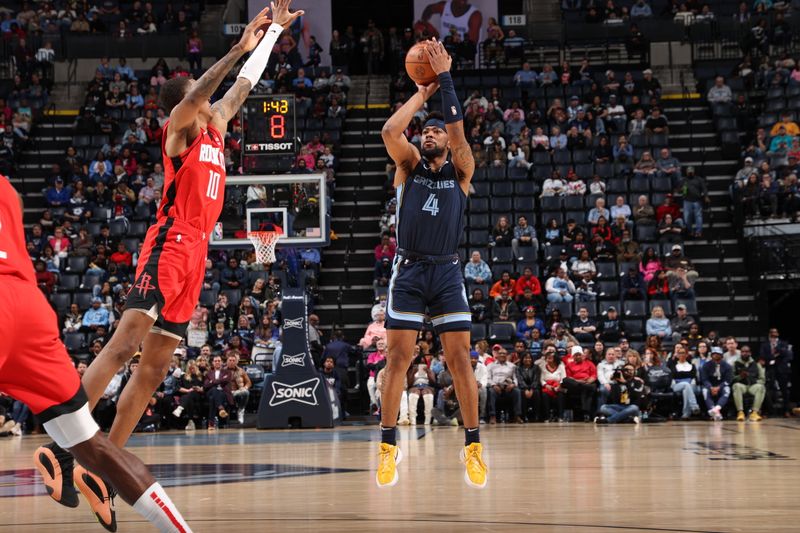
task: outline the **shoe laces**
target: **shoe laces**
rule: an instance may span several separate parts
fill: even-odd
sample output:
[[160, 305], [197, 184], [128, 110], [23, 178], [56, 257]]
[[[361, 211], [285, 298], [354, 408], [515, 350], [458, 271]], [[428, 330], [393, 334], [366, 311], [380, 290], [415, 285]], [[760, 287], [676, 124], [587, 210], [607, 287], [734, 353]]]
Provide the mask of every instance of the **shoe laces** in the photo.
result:
[[489, 470], [482, 459], [480, 447], [471, 445], [466, 447], [465, 448], [465, 453], [463, 462], [468, 469], [475, 471], [484, 471]]
[[378, 468], [382, 473], [391, 468], [394, 463], [396, 451], [396, 447], [385, 443], [381, 443], [380, 448], [378, 454], [379, 460], [379, 464]]

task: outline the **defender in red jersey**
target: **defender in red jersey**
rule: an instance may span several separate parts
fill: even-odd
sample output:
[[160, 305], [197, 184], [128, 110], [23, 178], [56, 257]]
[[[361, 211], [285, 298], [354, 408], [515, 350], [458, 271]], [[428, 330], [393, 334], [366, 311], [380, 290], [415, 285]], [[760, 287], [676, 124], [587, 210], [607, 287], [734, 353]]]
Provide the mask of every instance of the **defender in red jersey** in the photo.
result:
[[[82, 463], [113, 483], [125, 501], [163, 531], [190, 531], [183, 518], [141, 461], [108, 441], [92, 418], [85, 393], [77, 373], [59, 337], [57, 317], [37, 285], [31, 261], [25, 246], [20, 200], [16, 192], [5, 177], [0, 174], [0, 337], [5, 340], [0, 346], [0, 390], [27, 405], [43, 424], [45, 429], [60, 447], [67, 448]], [[79, 504], [76, 491], [72, 485], [72, 456], [65, 452], [42, 447], [36, 451], [34, 459], [52, 497], [73, 508]], [[81, 476], [75, 482], [91, 492], [98, 477], [89, 473], [85, 478]], [[62, 478], [69, 478], [69, 485], [55, 480], [54, 472], [63, 472]], [[165, 509], [149, 499], [152, 492], [157, 493]], [[21, 333], [25, 340], [33, 338], [36, 342], [24, 342]], [[94, 498], [103, 497], [92, 492]]]
[[[225, 176], [223, 154], [224, 132], [263, 73], [271, 51], [281, 33], [303, 12], [289, 13], [290, 0], [278, 0], [273, 3], [274, 14], [271, 26], [266, 7], [246, 27], [238, 44], [196, 81], [182, 77], [169, 80], [160, 89], [159, 100], [170, 117], [163, 134], [162, 149], [166, 178], [156, 224], [148, 231], [133, 284], [120, 323], [111, 339], [84, 375], [83, 382], [92, 409], [119, 367], [129, 360], [140, 347], [142, 353], [138, 369], [120, 396], [109, 439], [122, 447], [132, 432], [156, 389], [164, 379], [175, 349], [184, 333], [201, 289], [209, 235], [222, 207]], [[209, 100], [221, 82], [244, 54], [251, 51], [234, 84], [220, 100], [211, 105]], [[114, 516], [109, 502], [101, 514]]]

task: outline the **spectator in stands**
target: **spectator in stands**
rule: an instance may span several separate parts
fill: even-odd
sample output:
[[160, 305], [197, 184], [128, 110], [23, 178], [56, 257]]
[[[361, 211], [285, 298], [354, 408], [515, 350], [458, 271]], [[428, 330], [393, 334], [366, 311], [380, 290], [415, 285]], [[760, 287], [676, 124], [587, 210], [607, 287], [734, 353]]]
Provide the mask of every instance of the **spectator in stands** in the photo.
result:
[[487, 367], [488, 379], [488, 408], [489, 424], [496, 424], [496, 405], [498, 400], [511, 399], [512, 407], [509, 419], [517, 423], [522, 423], [521, 393], [518, 387], [516, 366], [508, 361], [508, 354], [504, 347], [496, 352], [497, 360]]
[[473, 251], [469, 262], [465, 265], [464, 274], [466, 280], [468, 284], [477, 284], [482, 285], [491, 283], [491, 271], [487, 263], [481, 259], [481, 255], [479, 251]]
[[518, 217], [518, 223], [514, 229], [514, 236], [511, 242], [512, 249], [515, 257], [520, 259], [520, 247], [533, 247], [534, 249], [538, 249], [538, 239], [537, 241], [534, 228], [528, 225], [527, 218], [522, 215]]
[[714, 85], [708, 90], [707, 99], [711, 104], [722, 103], [730, 103], [733, 97], [732, 92], [729, 86], [725, 84], [725, 79], [721, 76], [717, 76], [715, 79]]
[[208, 431], [216, 430], [220, 423], [225, 423], [229, 416], [227, 409], [233, 402], [230, 371], [223, 367], [221, 355], [215, 355], [212, 360], [212, 367], [206, 375], [203, 386], [209, 407], [208, 414]]
[[684, 223], [681, 217], [681, 211], [679, 207], [673, 203], [673, 198], [672, 194], [666, 194], [664, 200], [664, 202], [656, 208], [656, 220], [659, 224], [664, 218], [667, 213], [671, 214], [674, 222], [680, 224]]
[[578, 341], [582, 343], [593, 343], [595, 339], [595, 334], [597, 330], [596, 320], [589, 316], [588, 310], [585, 306], [581, 306], [578, 311], [577, 315], [574, 315], [571, 322], [571, 331]]
[[650, 5], [644, 0], [637, 0], [633, 5], [630, 10], [630, 14], [631, 18], [647, 18], [652, 17], [653, 14]]
[[603, 217], [607, 220], [610, 216], [610, 212], [605, 206], [605, 198], [601, 197], [597, 197], [595, 201], [595, 207], [591, 209], [588, 213], [587, 218], [587, 222], [591, 225], [596, 225], [598, 222], [600, 217]]
[[646, 132], [649, 137], [660, 134], [667, 135], [669, 134], [668, 122], [665, 116], [661, 112], [660, 108], [656, 107], [651, 109], [651, 113], [646, 122]]
[[513, 295], [516, 300], [518, 298], [525, 293], [526, 289], [530, 289], [531, 293], [530, 294], [543, 304], [542, 292], [542, 288], [540, 283], [538, 277], [534, 275], [531, 267], [527, 266], [523, 268], [523, 274], [515, 281]]
[[702, 384], [702, 391], [708, 412], [709, 416], [716, 421], [723, 419], [722, 410], [728, 402], [731, 390], [730, 391], [733, 375], [733, 371], [731, 367], [722, 360], [723, 352], [721, 348], [715, 347], [711, 351], [711, 360], [706, 362], [700, 369], [700, 380]]
[[112, 263], [116, 263], [118, 265], [124, 265], [129, 268], [132, 266], [132, 254], [127, 249], [124, 242], [119, 242], [117, 245], [117, 250], [108, 258]]
[[788, 417], [790, 412], [790, 398], [791, 364], [794, 355], [791, 345], [781, 339], [777, 328], [770, 328], [767, 342], [762, 343], [760, 351], [760, 359], [766, 367], [768, 377], [777, 385], [780, 390], [782, 398], [781, 406], [785, 417]]
[[91, 308], [84, 313], [82, 325], [83, 331], [88, 333], [95, 332], [100, 328], [108, 329], [109, 325], [109, 313], [107, 309], [101, 305], [103, 300], [100, 297], [94, 296], [91, 301]]
[[681, 236], [683, 232], [683, 227], [674, 222], [671, 214], [666, 214], [664, 218], [658, 226], [659, 244], [682, 242]]
[[646, 323], [646, 331], [647, 335], [653, 335], [663, 339], [671, 337], [672, 333], [669, 319], [665, 315], [664, 310], [661, 306], [657, 305], [651, 309], [651, 316]]
[[229, 257], [226, 268], [223, 268], [220, 274], [220, 280], [221, 284], [224, 289], [242, 289], [246, 278], [246, 271], [239, 265], [239, 261], [234, 257]]
[[509, 289], [502, 289], [499, 296], [495, 298], [492, 311], [493, 319], [500, 321], [516, 322], [519, 318], [520, 314], [519, 310], [514, 301], [510, 296], [511, 292]]
[[745, 422], [744, 395], [747, 394], [753, 397], [751, 412], [749, 417], [750, 421], [756, 422], [761, 420], [761, 409], [766, 393], [766, 376], [764, 367], [753, 359], [750, 347], [744, 344], [740, 356], [730, 363], [733, 368], [732, 393], [737, 412], [737, 421]]
[[636, 267], [631, 266], [626, 274], [621, 278], [620, 285], [620, 292], [623, 300], [639, 300], [644, 299], [647, 291], [646, 282], [641, 272]]
[[[565, 398], [565, 391], [562, 387], [562, 383], [566, 376], [566, 371], [564, 363], [557, 358], [557, 351], [555, 346], [550, 345], [543, 350], [543, 356], [540, 364], [541, 372], [542, 407], [545, 420], [552, 422], [557, 421], [561, 422], [564, 418]], [[555, 403], [555, 411], [553, 411], [553, 403]]]
[[380, 292], [388, 287], [392, 274], [392, 268], [390, 259], [384, 256], [381, 260], [376, 262], [374, 270], [374, 277], [373, 281], [374, 295], [376, 302]]
[[359, 345], [364, 349], [371, 347], [377, 347], [377, 342], [381, 340], [386, 341], [385, 315], [383, 311], [377, 313], [375, 320], [369, 324], [362, 339], [359, 341]]
[[631, 208], [625, 202], [625, 196], [617, 196], [615, 204], [611, 207], [610, 212], [611, 218], [615, 219], [620, 216], [624, 217], [626, 221], [630, 219], [632, 215]]
[[391, 260], [393, 260], [396, 252], [396, 244], [392, 243], [388, 234], [384, 233], [381, 238], [381, 243], [376, 246], [374, 251], [375, 253], [375, 260], [380, 261], [383, 257], [387, 257]]
[[63, 326], [62, 331], [64, 334], [69, 333], [74, 333], [79, 332], [82, 325], [82, 320], [83, 316], [79, 309], [78, 305], [74, 303], [70, 305], [69, 311], [65, 315], [63, 321]]
[[562, 387], [566, 390], [566, 395], [576, 395], [580, 397], [581, 405], [581, 409], [583, 412], [584, 422], [589, 422], [593, 413], [592, 406], [597, 386], [597, 370], [595, 365], [590, 360], [585, 358], [583, 350], [580, 345], [572, 346], [571, 353], [572, 359], [565, 364], [565, 372], [566, 376], [561, 383]]
[[486, 417], [488, 381], [488, 372], [486, 367], [480, 360], [480, 354], [474, 350], [470, 352], [470, 361], [477, 384], [478, 390], [478, 396], [479, 416], [480, 420], [485, 421]]
[[575, 291], [575, 284], [568, 278], [566, 270], [562, 268], [558, 268], [555, 274], [547, 279], [545, 289], [547, 293], [547, 300], [554, 303], [559, 302], [573, 302]]
[[590, 279], [594, 277], [597, 271], [596, 266], [590, 255], [590, 251], [587, 249], [583, 249], [576, 261], [574, 261], [571, 267], [571, 274], [574, 279], [583, 279], [588, 275]]
[[552, 172], [551, 176], [545, 180], [542, 186], [542, 190], [541, 197], [559, 196], [563, 196], [566, 194], [568, 185], [557, 170]]
[[507, 290], [510, 295], [514, 293], [515, 282], [511, 277], [510, 272], [506, 270], [501, 273], [501, 277], [491, 288], [489, 292], [489, 296], [495, 300], [500, 295], [503, 290]]
[[[344, 339], [344, 333], [338, 329], [333, 331], [330, 342], [326, 346], [323, 352], [323, 358], [332, 357], [335, 362], [335, 368], [337, 373], [341, 379], [346, 379], [349, 362], [350, 353], [353, 349]], [[381, 311], [376, 314], [376, 321], [379, 317], [383, 322], [383, 312]], [[385, 334], [383, 338], [385, 341]]]
[[500, 216], [495, 226], [493, 227], [491, 237], [490, 246], [505, 247], [511, 246], [513, 242], [514, 230], [510, 225], [506, 216]]
[[639, 243], [632, 240], [630, 230], [626, 229], [622, 233], [622, 235], [616, 249], [616, 261], [620, 264], [626, 262], [640, 263], [642, 255]]
[[70, 187], [65, 187], [63, 179], [60, 176], [56, 178], [52, 187], [48, 188], [46, 196], [47, 205], [51, 207], [63, 207], [68, 206], [72, 191]]
[[598, 321], [598, 331], [597, 338], [605, 343], [616, 343], [624, 334], [618, 315], [617, 309], [612, 306], [607, 308], [605, 316]]
[[516, 369], [516, 374], [517, 382], [521, 397], [521, 414], [524, 420], [528, 422], [536, 421], [540, 419], [541, 405], [541, 366], [534, 364], [534, 357], [528, 352], [524, 352]]
[[657, 165], [649, 151], [644, 151], [640, 159], [634, 167], [634, 179], [647, 179], [657, 175]]
[[680, 161], [673, 156], [669, 148], [662, 148], [659, 153], [659, 157], [656, 163], [658, 174], [659, 176], [671, 178], [673, 187], [677, 185], [681, 177], [681, 168]]
[[723, 358], [729, 365], [733, 366], [736, 359], [740, 357], [741, 352], [738, 348], [738, 344], [735, 338], [731, 336], [725, 338], [723, 345], [726, 351], [723, 354]]
[[473, 289], [469, 305], [473, 323], [490, 323], [492, 316], [493, 302], [485, 298], [484, 291], [479, 288]]
[[534, 329], [538, 330], [541, 336], [544, 337], [546, 333], [544, 323], [541, 319], [536, 316], [535, 312], [535, 308], [529, 306], [524, 309], [524, 315], [517, 325], [517, 338], [521, 340], [526, 341], [532, 338], [532, 332]]
[[513, 79], [516, 85], [524, 89], [531, 89], [534, 87], [538, 77], [536, 72], [531, 67], [529, 62], [526, 61], [522, 63], [522, 68], [516, 72]]
[[549, 146], [552, 151], [558, 151], [567, 149], [567, 137], [561, 130], [560, 126], [553, 126], [551, 129], [551, 135], [549, 139]]

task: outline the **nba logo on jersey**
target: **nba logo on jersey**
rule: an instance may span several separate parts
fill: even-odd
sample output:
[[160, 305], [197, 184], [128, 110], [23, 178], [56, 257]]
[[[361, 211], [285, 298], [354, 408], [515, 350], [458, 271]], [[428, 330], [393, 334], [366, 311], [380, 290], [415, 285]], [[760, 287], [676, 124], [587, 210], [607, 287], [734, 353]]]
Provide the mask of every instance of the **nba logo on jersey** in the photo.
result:
[[451, 106], [450, 110], [452, 115], [455, 116], [457, 116], [457, 110], [455, 106]]
[[218, 240], [223, 238], [223, 229], [222, 222], [217, 222], [214, 227], [213, 230], [213, 239]]

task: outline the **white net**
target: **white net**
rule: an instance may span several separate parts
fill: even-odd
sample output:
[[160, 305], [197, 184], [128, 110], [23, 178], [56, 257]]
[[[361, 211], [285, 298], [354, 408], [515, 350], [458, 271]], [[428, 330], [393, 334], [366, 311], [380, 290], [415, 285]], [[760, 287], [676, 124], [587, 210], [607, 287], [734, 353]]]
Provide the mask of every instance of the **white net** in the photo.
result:
[[256, 262], [264, 264], [276, 262], [275, 249], [276, 243], [283, 234], [273, 231], [259, 231], [257, 232], [248, 232], [247, 237], [255, 247], [256, 257]]

